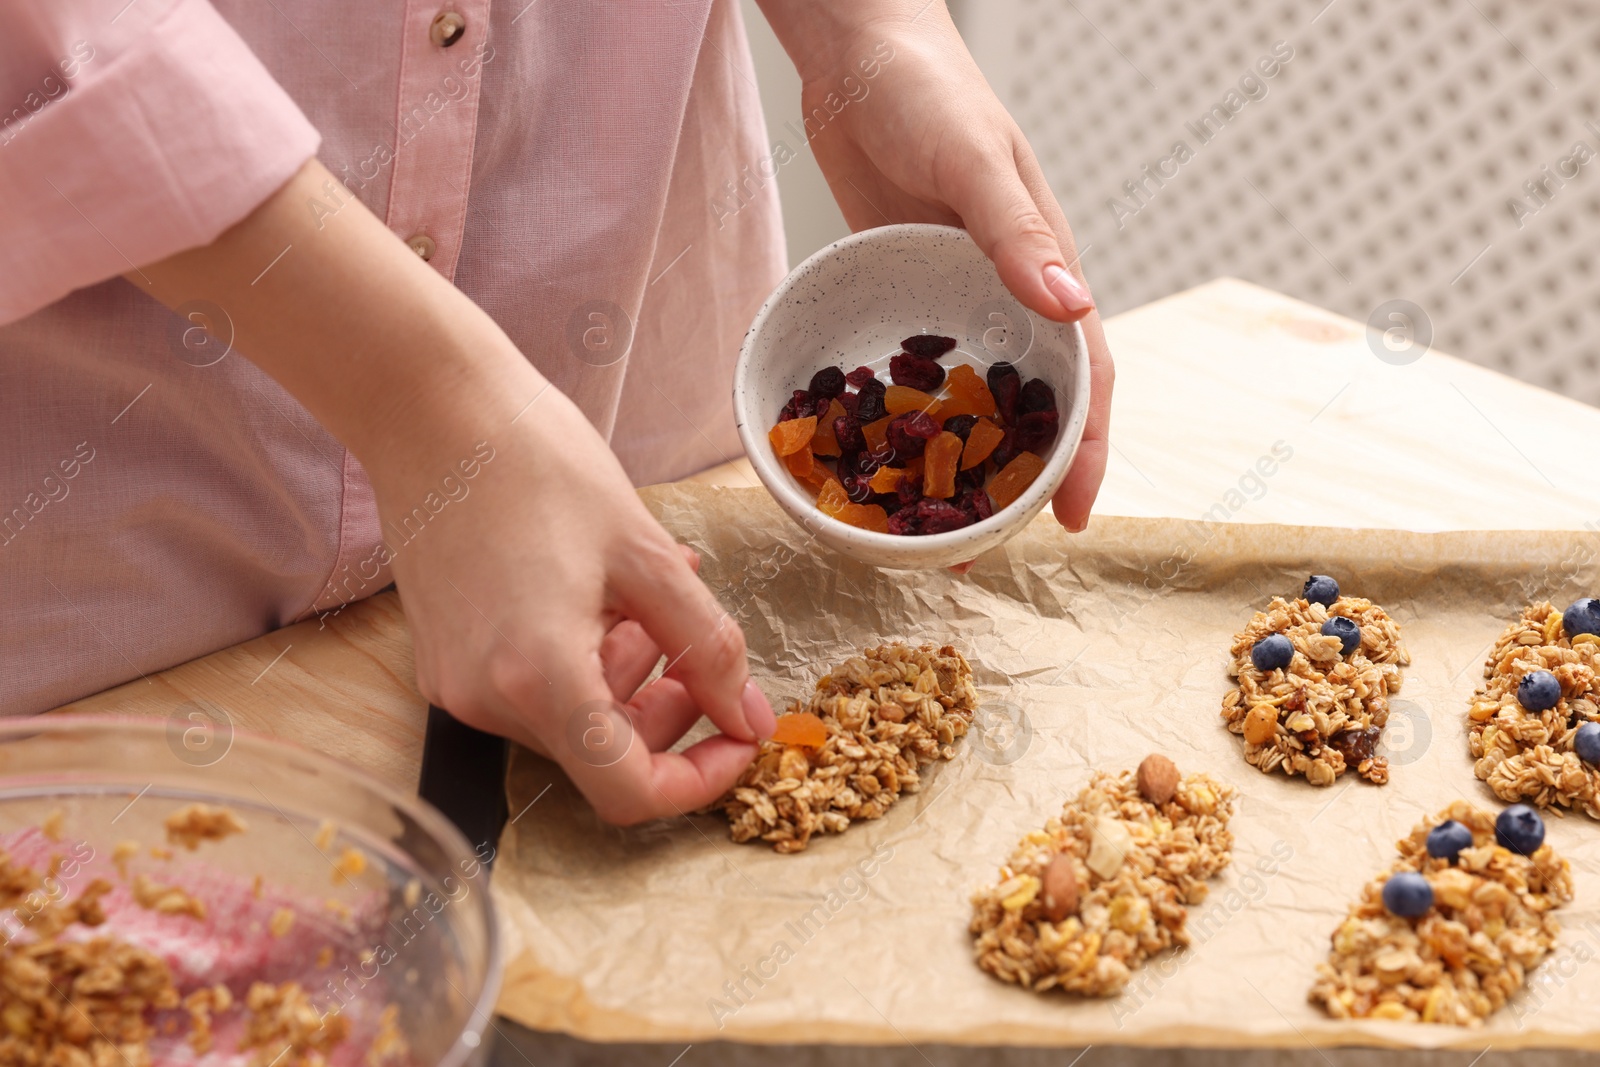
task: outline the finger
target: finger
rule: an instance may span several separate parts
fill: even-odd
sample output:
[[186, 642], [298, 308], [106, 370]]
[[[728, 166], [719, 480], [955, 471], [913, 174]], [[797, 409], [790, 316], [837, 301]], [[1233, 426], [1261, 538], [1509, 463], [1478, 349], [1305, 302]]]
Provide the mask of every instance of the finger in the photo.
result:
[[1109, 452], [1109, 427], [1115, 372], [1098, 315], [1094, 315], [1084, 323], [1090, 358], [1090, 406], [1085, 431], [1066, 478], [1053, 499], [1053, 510], [1061, 524], [1071, 532], [1080, 532], [1086, 528], [1090, 513], [1104, 479]]
[[948, 568], [953, 573], [959, 575], [965, 575], [972, 569], [976, 561], [975, 560], [956, 564]]
[[681, 682], [670, 678], [660, 678], [638, 692], [629, 703], [633, 711], [633, 722], [636, 735], [648, 751], [660, 752], [677, 743], [701, 718], [700, 709]]
[[693, 571], [698, 574], [701, 562], [701, 558], [697, 551], [690, 546], [685, 544], [680, 544], [679, 547], [686, 560]]
[[1052, 320], [1070, 322], [1085, 318], [1094, 308], [1093, 298], [1078, 272], [1075, 249], [1066, 248], [1021, 178], [1013, 155], [996, 150], [962, 169], [950, 199], [978, 246], [994, 263], [1002, 282], [1026, 307]]
[[607, 686], [619, 701], [627, 702], [645, 681], [661, 660], [663, 653], [638, 622], [630, 619], [625, 619], [613, 626], [602, 641], [599, 653]]
[[674, 545], [671, 552], [648, 549], [632, 554], [616, 575], [616, 589], [627, 615], [637, 620], [669, 659], [668, 672], [683, 683], [700, 708], [722, 732], [745, 742], [769, 736], [777, 723], [769, 703], [749, 678], [745, 641], [741, 630], [677, 553]]

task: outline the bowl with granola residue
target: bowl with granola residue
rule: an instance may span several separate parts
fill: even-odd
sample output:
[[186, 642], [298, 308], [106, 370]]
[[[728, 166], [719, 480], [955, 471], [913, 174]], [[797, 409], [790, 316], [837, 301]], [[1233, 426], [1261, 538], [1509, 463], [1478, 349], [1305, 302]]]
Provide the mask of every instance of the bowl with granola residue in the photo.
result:
[[236, 732], [218, 709], [186, 715], [181, 710], [169, 721], [79, 715], [0, 720], [0, 980], [11, 994], [0, 1004], [0, 1062], [113, 1063], [130, 1067], [194, 1064], [236, 1067], [476, 1067], [488, 1052], [483, 1039], [499, 988], [500, 959], [486, 866], [496, 843], [468, 843], [439, 811], [333, 759], [277, 740]]

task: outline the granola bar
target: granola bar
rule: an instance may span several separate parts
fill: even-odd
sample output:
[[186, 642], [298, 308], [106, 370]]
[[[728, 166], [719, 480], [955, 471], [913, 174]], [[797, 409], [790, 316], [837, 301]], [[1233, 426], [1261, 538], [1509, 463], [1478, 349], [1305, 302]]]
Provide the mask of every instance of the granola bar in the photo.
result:
[[[1388, 871], [1368, 882], [1344, 922], [1334, 931], [1328, 961], [1320, 964], [1308, 998], [1336, 1018], [1377, 1018], [1478, 1027], [1526, 982], [1526, 976], [1554, 947], [1559, 927], [1549, 912], [1572, 899], [1571, 866], [1546, 843], [1526, 857], [1496, 843], [1496, 817], [1458, 799], [1433, 820], [1424, 821], [1396, 845], [1401, 857]], [[1393, 875], [1419, 871], [1431, 888], [1431, 906], [1417, 919], [1393, 914], [1384, 903], [1384, 886]], [[1472, 843], [1452, 858], [1428, 854], [1429, 833], [1450, 819], [1470, 830]]]
[[1165, 790], [1168, 799], [1158, 805], [1140, 794], [1142, 775], [1101, 773], [1042, 830], [1027, 834], [1001, 869], [998, 882], [973, 895], [974, 914], [970, 924], [977, 966], [998, 978], [1040, 993], [1055, 987], [1086, 996], [1114, 996], [1130, 981], [1132, 971], [1158, 952], [1188, 944], [1187, 906], [1205, 899], [1208, 879], [1228, 865], [1233, 836], [1227, 827], [1237, 791], [1200, 772], [1178, 779], [1174, 768]]
[[789, 714], [808, 713], [821, 720], [826, 732], [819, 746], [762, 742], [757, 759], [729, 792], [711, 807], [726, 811], [733, 841], [764, 840], [781, 853], [801, 852], [816, 833], [842, 833], [853, 820], [876, 819], [904, 793], [917, 792], [923, 765], [954, 756], [954, 742], [967, 733], [977, 701], [967, 660], [954, 648], [896, 643], [864, 650], [821, 679], [808, 701], [790, 706]]
[[[1524, 799], [1545, 808], [1557, 803], [1600, 819], [1600, 770], [1584, 762], [1574, 749], [1579, 726], [1600, 720], [1600, 637], [1582, 632], [1569, 640], [1563, 629], [1562, 614], [1548, 602], [1530, 606], [1500, 635], [1484, 667], [1485, 684], [1474, 694], [1468, 713], [1470, 751], [1475, 758], [1474, 773], [1505, 801]], [[1537, 712], [1523, 707], [1518, 698], [1518, 685], [1531, 671], [1551, 671], [1560, 685], [1560, 697], [1553, 707]]]
[[[1233, 639], [1229, 673], [1238, 683], [1224, 698], [1221, 714], [1229, 730], [1245, 737], [1245, 760], [1266, 774], [1281, 768], [1288, 776], [1303, 775], [1312, 786], [1328, 786], [1349, 768], [1376, 785], [1388, 782], [1388, 759], [1375, 751], [1389, 712], [1388, 697], [1402, 686], [1400, 668], [1410, 663], [1398, 626], [1382, 608], [1365, 599], [1340, 596], [1328, 606], [1302, 598], [1276, 598]], [[1283, 635], [1294, 651], [1287, 666], [1266, 670], [1257, 667], [1251, 656], [1256, 644], [1273, 635]], [[1359, 644], [1346, 655], [1340, 637], [1322, 632], [1334, 616], [1351, 620], [1359, 626]]]

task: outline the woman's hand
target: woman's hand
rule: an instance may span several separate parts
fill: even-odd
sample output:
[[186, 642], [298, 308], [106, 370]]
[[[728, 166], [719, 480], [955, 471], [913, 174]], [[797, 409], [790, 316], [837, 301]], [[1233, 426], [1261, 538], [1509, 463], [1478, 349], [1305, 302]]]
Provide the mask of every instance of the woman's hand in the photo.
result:
[[[729, 788], [776, 724], [769, 704], [749, 679], [742, 633], [695, 575], [696, 562], [649, 516], [611, 452], [580, 411], [543, 379], [492, 321], [354, 200], [318, 225], [304, 206], [333, 178], [315, 161], [211, 246], [187, 251], [127, 276], [172, 307], [199, 298], [217, 304], [232, 323], [237, 349], [279, 381], [364, 463], [376, 493], [389, 555], [415, 645], [417, 681], [422, 694], [468, 723], [511, 737], [556, 759], [607, 821], [626, 824], [703, 807]], [[681, 753], [666, 752], [703, 713], [722, 731]], [[663, 678], [639, 688], [664, 654], [670, 662]]]
[[810, 144], [849, 225], [856, 230], [893, 223], [932, 222], [965, 227], [994, 263], [1003, 282], [1026, 307], [1051, 320], [1083, 322], [1091, 363], [1091, 403], [1087, 426], [1073, 466], [1053, 502], [1057, 518], [1071, 531], [1083, 530], [1104, 475], [1114, 371], [1100, 322], [1082, 275], [1071, 230], [1027, 141], [978, 70], [940, 0], [761, 0], [761, 5], [801, 74], [803, 116], [828, 115], [827, 123], [811, 122]]

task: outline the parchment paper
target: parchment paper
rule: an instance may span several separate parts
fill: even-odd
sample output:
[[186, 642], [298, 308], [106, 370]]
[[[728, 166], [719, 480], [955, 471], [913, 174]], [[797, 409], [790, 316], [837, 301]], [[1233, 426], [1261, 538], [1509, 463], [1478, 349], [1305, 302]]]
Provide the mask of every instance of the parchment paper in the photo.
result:
[[[1411, 533], [1097, 518], [1084, 535], [1067, 535], [1047, 514], [964, 576], [879, 572], [812, 545], [761, 490], [677, 486], [646, 491], [646, 500], [671, 533], [702, 552], [701, 575], [745, 628], [754, 673], [775, 704], [803, 694], [827, 667], [867, 644], [893, 639], [955, 643], [972, 661], [984, 702], [978, 730], [884, 817], [785, 857], [762, 845], [732, 845], [721, 815], [703, 815], [621, 831], [601, 825], [552, 763], [518, 752], [509, 782], [511, 813], [495, 878], [511, 962], [499, 1011], [528, 1026], [603, 1040], [1235, 1046], [1363, 1044], [1477, 1049], [1546, 1046], [1600, 1048], [1600, 826], [1581, 815], [1547, 816], [1548, 838], [1575, 865], [1576, 901], [1561, 911], [1561, 950], [1534, 972], [1534, 983], [1484, 1029], [1331, 1020], [1305, 1001], [1315, 966], [1360, 886], [1392, 861], [1394, 840], [1457, 796], [1497, 811], [1501, 803], [1471, 774], [1464, 715], [1491, 641], [1529, 598], [1565, 602], [1600, 590], [1600, 537], [1579, 533]], [[1189, 916], [1195, 946], [1152, 962], [1121, 997], [1096, 1001], [1029, 993], [982, 974], [971, 961], [969, 893], [991, 878], [1020, 835], [1039, 826], [1098, 769], [1129, 768], [1150, 751], [1167, 752], [1185, 772], [1204, 768], [1241, 788], [1233, 863]], [[1310, 571], [1335, 574], [1345, 592], [1374, 598], [1398, 619], [1413, 658], [1390, 720], [1391, 784], [1378, 788], [1348, 775], [1326, 790], [1250, 768], [1219, 716], [1230, 636], [1275, 594], [1296, 593]]]

